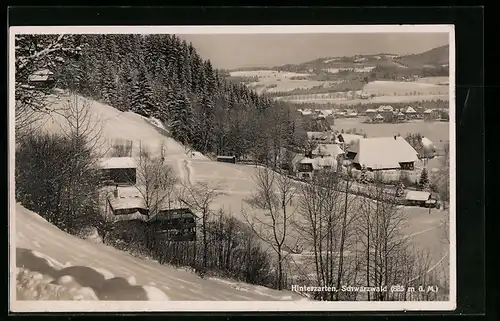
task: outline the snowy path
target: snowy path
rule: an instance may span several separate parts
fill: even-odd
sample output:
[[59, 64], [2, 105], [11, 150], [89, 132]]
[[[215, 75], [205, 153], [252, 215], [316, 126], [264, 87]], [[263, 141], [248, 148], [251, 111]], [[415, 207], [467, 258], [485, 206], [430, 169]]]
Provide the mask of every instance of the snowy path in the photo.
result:
[[247, 284], [213, 279], [202, 279], [192, 273], [161, 265], [153, 261], [139, 259], [110, 247], [100, 244], [94, 244], [88, 241], [66, 234], [44, 220], [36, 214], [16, 203], [16, 265], [52, 278], [56, 280], [66, 275], [71, 276], [78, 286], [92, 288], [99, 299], [118, 300], [232, 300], [238, 301], [243, 300], [284, 300], [301, 299], [301, 297], [291, 292], [282, 292]]

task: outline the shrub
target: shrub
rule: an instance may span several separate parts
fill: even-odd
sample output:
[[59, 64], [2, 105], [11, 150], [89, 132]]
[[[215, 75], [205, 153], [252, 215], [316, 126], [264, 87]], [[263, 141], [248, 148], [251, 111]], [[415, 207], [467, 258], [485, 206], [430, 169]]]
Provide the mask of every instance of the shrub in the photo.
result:
[[18, 146], [16, 150], [15, 172], [16, 180], [16, 199], [27, 208], [38, 213], [54, 225], [70, 233], [76, 233], [83, 228], [94, 225], [100, 218], [98, 199], [99, 177], [91, 151], [82, 139], [72, 138], [54, 134], [32, 132], [18, 140]]

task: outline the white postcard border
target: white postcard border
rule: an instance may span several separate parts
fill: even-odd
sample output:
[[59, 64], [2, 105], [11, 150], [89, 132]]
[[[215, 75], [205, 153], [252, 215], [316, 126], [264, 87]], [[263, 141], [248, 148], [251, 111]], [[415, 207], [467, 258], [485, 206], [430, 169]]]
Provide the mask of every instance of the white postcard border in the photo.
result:
[[[348, 25], [336, 26], [324, 25], [318, 26], [295, 25], [291, 26], [56, 26], [22, 26], [10, 27], [8, 64], [9, 68], [9, 107], [8, 111], [9, 123], [9, 200], [10, 274], [10, 311], [15, 312], [144, 312], [151, 311], [174, 312], [199, 312], [264, 311], [270, 312], [309, 311], [443, 311], [456, 309], [457, 284], [456, 267], [456, 192], [455, 169], [456, 165], [455, 126], [455, 34], [453, 25]], [[16, 301], [15, 279], [16, 263], [15, 254], [15, 183], [14, 179], [15, 119], [12, 109], [15, 104], [15, 98], [13, 94], [15, 90], [15, 54], [14, 35], [19, 34], [131, 34], [274, 34], [358, 33], [449, 33], [449, 99], [450, 119], [449, 124], [450, 136], [450, 211], [449, 220], [450, 250], [449, 254], [450, 264], [450, 278], [449, 301], [395, 302], [361, 302], [280, 301], [164, 301], [160, 302], [146, 301]]]

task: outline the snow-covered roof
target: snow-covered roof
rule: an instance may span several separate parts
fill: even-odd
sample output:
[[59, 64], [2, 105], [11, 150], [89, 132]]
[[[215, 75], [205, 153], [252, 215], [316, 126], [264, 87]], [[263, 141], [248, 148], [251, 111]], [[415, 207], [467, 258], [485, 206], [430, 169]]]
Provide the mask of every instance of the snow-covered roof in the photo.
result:
[[379, 114], [378, 114], [374, 117], [377, 119], [383, 119], [384, 117]]
[[377, 110], [380, 112], [388, 111], [392, 111], [395, 109], [392, 106], [388, 105], [384, 105], [380, 106]]
[[359, 140], [350, 148], [348, 150], [357, 154], [355, 155], [354, 162], [371, 169], [379, 169], [400, 168], [400, 163], [410, 162], [414, 162], [418, 160], [418, 153], [403, 137], [378, 137], [376, 138], [364, 138]]
[[373, 109], [368, 109], [367, 108], [366, 113], [374, 113], [378, 111], [374, 109]]
[[426, 201], [430, 198], [431, 194], [429, 192], [419, 191], [408, 191], [405, 197], [408, 200], [422, 201]]
[[433, 111], [433, 109], [427, 109], [423, 112], [426, 114], [431, 114]]
[[311, 152], [315, 155], [331, 156], [335, 158], [340, 154], [343, 154], [344, 152], [340, 147], [338, 144], [320, 144]]
[[410, 106], [408, 106], [405, 112], [408, 113], [416, 113], [415, 109]]
[[30, 81], [46, 81], [52, 74], [53, 76], [53, 72], [52, 72], [48, 69], [42, 69], [44, 70], [40, 70], [36, 71], [29, 76], [28, 79]]
[[302, 164], [311, 164], [313, 163], [313, 159], [306, 157], [305, 157], [299, 162]]
[[112, 157], [110, 158], [102, 159], [100, 163], [100, 167], [103, 169], [111, 169], [130, 168], [137, 168], [137, 165], [135, 161], [132, 157]]
[[400, 111], [397, 115], [400, 116], [404, 116], [405, 114]]
[[340, 136], [341, 136], [346, 144], [350, 144], [358, 140], [364, 137], [360, 135], [350, 134], [340, 133], [337, 138], [337, 142], [341, 143]]

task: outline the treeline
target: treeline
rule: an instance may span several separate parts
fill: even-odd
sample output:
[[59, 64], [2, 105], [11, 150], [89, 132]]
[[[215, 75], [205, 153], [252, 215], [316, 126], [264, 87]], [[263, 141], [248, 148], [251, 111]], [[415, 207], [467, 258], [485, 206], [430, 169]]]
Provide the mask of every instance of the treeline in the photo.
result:
[[283, 146], [284, 133], [277, 133], [278, 128], [285, 129], [287, 138], [293, 134], [293, 127], [287, 106], [282, 103], [275, 103], [268, 97], [258, 95], [241, 84], [231, 82], [213, 68], [209, 60], [202, 60], [192, 45], [174, 35], [73, 35], [74, 45], [81, 48], [81, 56], [69, 59], [57, 70], [58, 87], [71, 88], [83, 95], [109, 104], [123, 111], [132, 111], [147, 117], [155, 117], [168, 124], [175, 139], [203, 153], [231, 154], [239, 157], [252, 155], [263, 160], [268, 156], [263, 154], [271, 146]]
[[323, 104], [311, 102], [295, 103], [289, 102], [289, 105], [295, 110], [299, 108], [304, 109], [332, 109], [345, 110], [343, 109], [355, 110], [358, 112], [363, 112], [369, 109], [376, 109], [383, 105], [389, 105], [396, 109], [406, 108], [409, 106], [416, 107], [420, 107], [425, 110], [426, 109], [439, 109], [448, 110], [449, 106], [449, 101], [439, 100], [430, 100], [414, 102], [390, 103], [371, 103], [345, 104], [337, 104], [327, 103]]
[[[432, 67], [412, 68], [414, 67], [401, 68], [394, 66], [382, 66], [378, 65], [377, 67], [373, 69], [369, 75], [366, 80], [368, 81], [383, 80], [399, 80], [403, 78], [408, 78], [412, 77], [416, 75], [420, 77], [428, 77], [445, 76], [449, 76], [449, 68], [440, 66]], [[401, 65], [405, 66], [405, 62], [398, 61]]]

